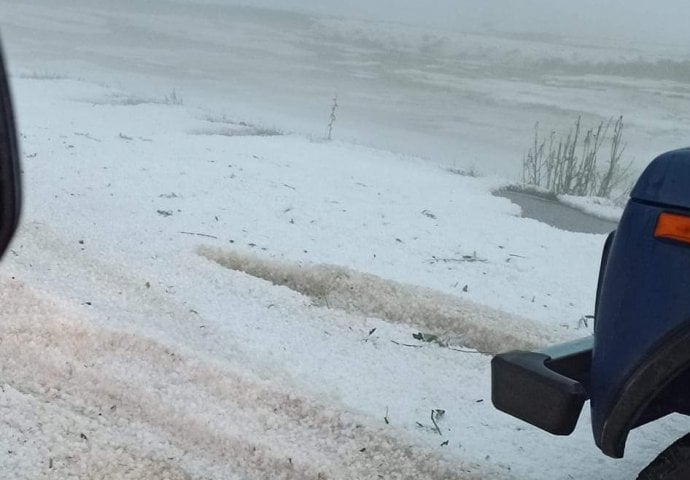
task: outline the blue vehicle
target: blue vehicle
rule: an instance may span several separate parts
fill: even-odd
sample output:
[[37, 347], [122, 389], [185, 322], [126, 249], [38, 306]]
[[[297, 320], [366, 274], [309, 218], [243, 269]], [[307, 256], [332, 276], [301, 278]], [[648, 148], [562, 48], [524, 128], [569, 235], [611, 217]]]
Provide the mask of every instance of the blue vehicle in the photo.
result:
[[[674, 412], [690, 415], [690, 148], [669, 152], [657, 157], [647, 168], [636, 183], [617, 230], [609, 235], [603, 250], [596, 298], [594, 334], [589, 338], [550, 347], [538, 352], [514, 351], [496, 355], [492, 361], [492, 399], [496, 408], [556, 435], [568, 435], [573, 431], [585, 401], [590, 399], [592, 428], [595, 442], [605, 455], [617, 458], [623, 457], [628, 433], [635, 428]], [[672, 445], [639, 474], [638, 480], [662, 479], [673, 480], [690, 480], [690, 434]]]

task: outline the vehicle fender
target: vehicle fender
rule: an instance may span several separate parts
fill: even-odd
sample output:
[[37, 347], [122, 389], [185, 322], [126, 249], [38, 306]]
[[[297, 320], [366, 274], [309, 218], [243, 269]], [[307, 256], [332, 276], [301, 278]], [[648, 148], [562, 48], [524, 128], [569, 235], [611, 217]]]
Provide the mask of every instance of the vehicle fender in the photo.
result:
[[[622, 458], [629, 431], [636, 427], [672, 412], [674, 408], [666, 408], [664, 394], [673, 381], [690, 370], [690, 327], [684, 326], [678, 331], [671, 332], [668, 336], [660, 341], [658, 348], [654, 349], [634, 371], [620, 389], [612, 406], [595, 439], [597, 444], [605, 454], [615, 458]], [[682, 392], [685, 398], [688, 392]]]

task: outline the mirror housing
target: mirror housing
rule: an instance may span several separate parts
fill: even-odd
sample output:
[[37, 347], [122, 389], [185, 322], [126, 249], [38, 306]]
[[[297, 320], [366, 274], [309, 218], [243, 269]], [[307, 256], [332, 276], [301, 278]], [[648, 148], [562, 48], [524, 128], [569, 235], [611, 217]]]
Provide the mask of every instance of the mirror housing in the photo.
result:
[[16, 133], [14, 117], [8, 79], [1, 44], [0, 47], [0, 256], [5, 252], [18, 226], [21, 209], [21, 192], [19, 151]]

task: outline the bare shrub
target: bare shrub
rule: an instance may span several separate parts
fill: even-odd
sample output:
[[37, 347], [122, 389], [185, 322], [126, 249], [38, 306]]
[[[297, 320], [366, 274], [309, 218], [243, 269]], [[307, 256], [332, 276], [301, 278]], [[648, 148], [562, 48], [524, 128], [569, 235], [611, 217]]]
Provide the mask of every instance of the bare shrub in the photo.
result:
[[339, 105], [338, 106], [337, 94], [333, 97], [333, 102], [331, 106], [331, 110], [329, 120], [327, 127], [327, 139], [329, 142], [332, 138], [332, 134], [333, 126], [336, 120], [336, 111]]
[[[611, 119], [583, 132], [580, 116], [565, 137], [559, 136], [552, 130], [548, 136], [540, 137], [539, 124], [535, 125], [533, 143], [523, 158], [522, 180], [525, 184], [541, 187], [557, 195], [562, 194], [581, 196], [589, 196], [610, 197], [613, 191], [625, 185], [629, 177], [630, 164], [622, 165], [620, 161], [626, 145], [622, 144], [623, 116], [615, 120]], [[603, 168], [598, 164], [605, 144], [609, 145], [606, 164]]]
[[184, 104], [183, 100], [181, 96], [177, 93], [175, 89], [173, 89], [170, 94], [166, 95], [165, 96], [163, 102], [164, 103], [168, 105], [175, 105], [179, 106]]
[[18, 78], [24, 79], [41, 80], [64, 80], [69, 78], [64, 75], [50, 72], [40, 71], [35, 71], [37, 72], [23, 73], [18, 75]]
[[110, 94], [103, 98], [92, 100], [86, 100], [90, 103], [94, 105], [132, 106], [147, 105], [174, 105], [179, 106], [183, 105], [183, 98], [173, 89], [170, 94], [164, 95], [164, 98], [145, 97], [124, 93], [116, 93]]
[[480, 177], [481, 175], [473, 163], [469, 167], [465, 168], [451, 167], [446, 170], [450, 172], [457, 175], [475, 178]]
[[274, 136], [279, 136], [283, 135], [283, 132], [275, 128], [265, 127], [247, 124], [242, 122], [235, 124], [229, 123], [222, 127], [197, 129], [189, 132], [194, 135], [216, 135], [232, 137], [239, 136], [261, 136], [265, 137]]

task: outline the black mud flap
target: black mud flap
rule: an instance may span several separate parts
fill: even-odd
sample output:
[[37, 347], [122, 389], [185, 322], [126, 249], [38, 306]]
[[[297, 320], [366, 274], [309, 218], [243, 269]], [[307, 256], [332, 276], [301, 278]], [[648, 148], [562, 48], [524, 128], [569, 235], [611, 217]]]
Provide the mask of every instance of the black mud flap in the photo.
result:
[[592, 337], [556, 346], [540, 352], [513, 351], [497, 355], [492, 360], [492, 401], [495, 407], [502, 411], [553, 434], [560, 435], [568, 435], [573, 432], [585, 401], [589, 398], [588, 390], [589, 382], [589, 369], [591, 365]]

